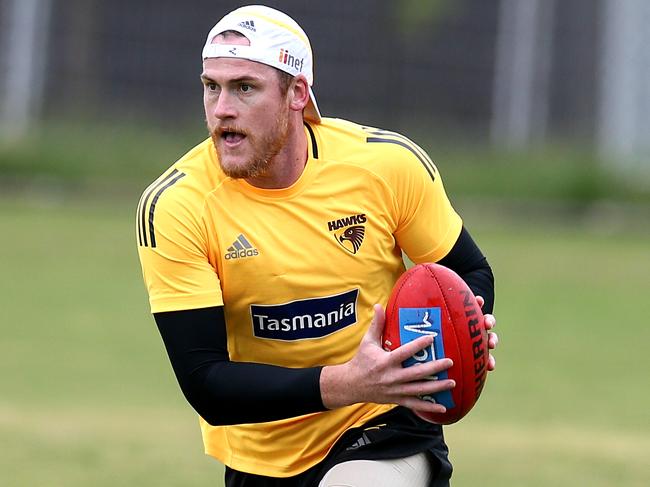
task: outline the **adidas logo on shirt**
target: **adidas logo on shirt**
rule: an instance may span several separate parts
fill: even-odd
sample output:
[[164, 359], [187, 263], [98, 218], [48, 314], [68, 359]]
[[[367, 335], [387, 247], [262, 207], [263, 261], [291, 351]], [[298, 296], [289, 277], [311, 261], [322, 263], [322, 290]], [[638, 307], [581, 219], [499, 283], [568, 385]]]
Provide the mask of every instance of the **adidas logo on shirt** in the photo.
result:
[[226, 250], [225, 259], [228, 260], [256, 256], [260, 253], [256, 248], [255, 249], [242, 233], [240, 234], [230, 247]]

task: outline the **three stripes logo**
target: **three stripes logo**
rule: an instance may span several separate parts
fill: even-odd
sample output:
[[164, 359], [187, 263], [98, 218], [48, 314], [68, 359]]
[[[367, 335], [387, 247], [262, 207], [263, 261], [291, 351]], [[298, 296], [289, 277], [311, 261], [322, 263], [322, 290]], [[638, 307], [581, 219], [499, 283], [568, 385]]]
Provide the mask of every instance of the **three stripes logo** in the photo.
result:
[[353, 444], [346, 448], [347, 451], [354, 450], [356, 450], [364, 446], [368, 445], [372, 442], [368, 436], [365, 432], [363, 432], [361, 437], [358, 438]]
[[252, 31], [255, 32], [256, 32], [256, 30], [253, 19], [249, 21], [244, 21], [238, 24], [239, 26]]
[[137, 223], [138, 241], [140, 246], [155, 248], [156, 246], [155, 221], [154, 223], [155, 208], [163, 192], [172, 186], [186, 175], [186, 174], [175, 169], [174, 170], [160, 178], [147, 188], [140, 199], [137, 210]]
[[251, 244], [243, 234], [240, 234], [230, 247], [228, 247], [225, 257], [226, 260], [239, 259], [239, 258], [252, 257], [259, 255], [259, 251]]
[[437, 171], [435, 165], [423, 149], [406, 137], [398, 133], [381, 129], [366, 127], [362, 128], [370, 135], [366, 139], [366, 143], [388, 143], [397, 145], [405, 148], [414, 154], [429, 174], [432, 180], [435, 180], [435, 175]]

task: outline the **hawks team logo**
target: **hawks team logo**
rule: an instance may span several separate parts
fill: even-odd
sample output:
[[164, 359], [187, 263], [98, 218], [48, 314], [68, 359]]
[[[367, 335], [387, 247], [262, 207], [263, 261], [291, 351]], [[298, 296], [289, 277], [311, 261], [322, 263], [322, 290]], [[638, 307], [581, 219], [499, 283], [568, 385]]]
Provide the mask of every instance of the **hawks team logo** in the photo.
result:
[[356, 254], [359, 250], [363, 242], [365, 234], [365, 225], [367, 218], [364, 213], [355, 215], [335, 220], [328, 222], [328, 229], [333, 235], [338, 244], [342, 246], [347, 251], [352, 254]]

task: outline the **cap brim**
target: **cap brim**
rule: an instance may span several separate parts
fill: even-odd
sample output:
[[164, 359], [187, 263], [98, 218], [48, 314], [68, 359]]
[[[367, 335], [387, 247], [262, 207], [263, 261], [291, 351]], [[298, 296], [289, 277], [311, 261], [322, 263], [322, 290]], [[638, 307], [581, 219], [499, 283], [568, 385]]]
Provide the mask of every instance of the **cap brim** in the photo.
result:
[[316, 98], [310, 86], [309, 88], [310, 99], [308, 104], [304, 110], [304, 118], [310, 121], [317, 123], [321, 123], [321, 116], [316, 100]]

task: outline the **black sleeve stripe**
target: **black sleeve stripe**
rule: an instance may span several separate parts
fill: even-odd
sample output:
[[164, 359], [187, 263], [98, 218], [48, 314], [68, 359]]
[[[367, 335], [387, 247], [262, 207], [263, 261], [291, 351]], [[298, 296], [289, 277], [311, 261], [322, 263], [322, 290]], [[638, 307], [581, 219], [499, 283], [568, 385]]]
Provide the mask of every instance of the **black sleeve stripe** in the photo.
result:
[[434, 174], [437, 172], [435, 165], [426, 152], [422, 148], [412, 141], [406, 137], [398, 133], [386, 130], [380, 129], [367, 129], [372, 135], [385, 136], [399, 140], [403, 142], [408, 145], [413, 151], [421, 156], [420, 160], [430, 169]]
[[155, 235], [154, 226], [154, 215], [155, 207], [159, 198], [163, 191], [170, 187], [183, 177], [186, 175], [183, 173], [179, 173], [175, 178], [170, 181], [165, 185], [159, 189], [152, 201], [149, 212], [149, 227], [151, 242], [151, 247], [154, 248], [156, 247]]
[[318, 152], [318, 148], [314, 132], [312, 128], [308, 123], [304, 122], [304, 124], [309, 132], [312, 145], [312, 154], [314, 159], [318, 159], [319, 155]]
[[[138, 226], [139, 242], [140, 246], [156, 248], [154, 220], [154, 213], [157, 202], [163, 192], [185, 176], [185, 173], [179, 172], [176, 168], [173, 171], [156, 183], [153, 184], [145, 193], [141, 199], [141, 203], [138, 209]], [[155, 191], [155, 194], [149, 207], [148, 216], [148, 225], [150, 241], [150, 246], [147, 239], [147, 203]]]
[[179, 170], [175, 169], [163, 178], [155, 182], [146, 190], [141, 199], [141, 203], [138, 209], [138, 231], [140, 238], [140, 246], [148, 246], [146, 231], [146, 209], [149, 199], [155, 190], [176, 174]]
[[422, 156], [425, 160], [429, 162], [432, 168], [435, 172], [435, 166], [433, 162], [430, 158], [426, 151], [417, 144], [405, 136], [396, 132], [386, 130], [382, 129], [376, 129], [370, 132], [374, 135], [381, 135], [393, 137], [402, 141], [408, 144]]
[[146, 246], [146, 237], [143, 226], [144, 224], [142, 218], [143, 207], [145, 206], [150, 194], [155, 188], [158, 184], [158, 181], [155, 181], [144, 191], [138, 203], [136, 215], [137, 228], [139, 245], [142, 246]]
[[418, 158], [429, 174], [432, 180], [435, 180], [435, 173], [433, 169], [419, 153], [410, 145], [400, 140], [383, 138], [375, 137], [368, 137], [365, 142], [372, 143], [390, 143], [398, 145], [403, 147], [407, 149], [411, 152]]
[[143, 246], [143, 234], [140, 222], [140, 215], [144, 197], [144, 192], [139, 201], [136, 214], [137, 229], [139, 246]]

